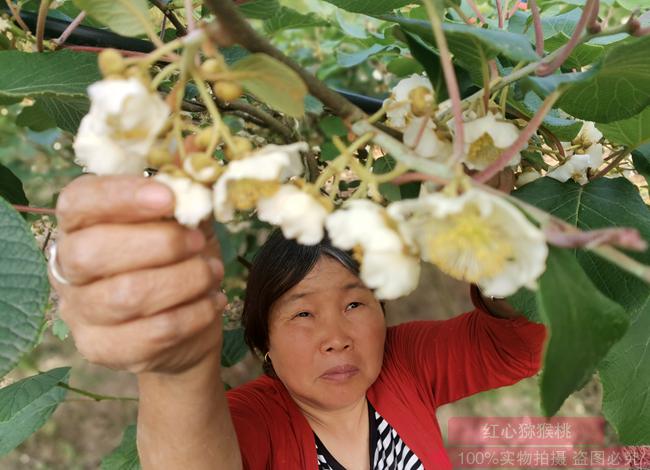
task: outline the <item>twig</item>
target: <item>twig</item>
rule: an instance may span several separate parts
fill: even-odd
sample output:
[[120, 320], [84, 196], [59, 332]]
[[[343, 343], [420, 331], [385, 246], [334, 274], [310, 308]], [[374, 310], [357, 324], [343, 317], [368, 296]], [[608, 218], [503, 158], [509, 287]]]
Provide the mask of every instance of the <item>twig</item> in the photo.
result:
[[486, 20], [476, 5], [473, 0], [466, 0], [466, 2], [470, 7], [476, 15], [478, 19], [481, 23], [486, 23]]
[[501, 0], [494, 0], [496, 1], [496, 5], [498, 20], [498, 25], [499, 29], [503, 29], [504, 23], [503, 18], [503, 14], [502, 9]]
[[586, 27], [592, 19], [594, 10], [595, 8], [597, 13], [598, 4], [598, 0], [587, 0], [587, 3], [584, 9], [573, 33], [566, 45], [559, 50], [563, 51], [559, 54], [550, 62], [540, 65], [536, 72], [538, 76], [547, 76], [553, 73], [556, 69], [560, 67], [569, 56], [575, 47], [580, 43], [581, 37]]
[[170, 9], [168, 4], [166, 5], [160, 0], [150, 0], [165, 16], [174, 26], [177, 32], [177, 36], [183, 36], [187, 34], [187, 31], [185, 27], [172, 10]]
[[519, 8], [520, 4], [520, 2], [516, 0], [513, 6], [508, 12], [506, 18], [509, 19], [516, 13]]
[[605, 175], [614, 168], [625, 158], [629, 155], [631, 151], [629, 148], [625, 147], [608, 163], [606, 167], [601, 170], [588, 179], [591, 181], [599, 178]]
[[273, 46], [266, 39], [259, 35], [241, 15], [231, 0], [206, 0], [205, 3], [215, 15], [219, 23], [219, 28], [208, 28], [208, 33], [214, 37], [216, 30], [225, 31], [239, 44], [251, 52], [259, 52], [264, 53], [280, 61], [295, 71], [300, 76], [307, 86], [310, 93], [340, 117], [347, 118], [354, 121], [365, 117], [363, 111], [340, 95], [330, 89], [314, 76], [307, 72], [295, 62]]
[[473, 178], [480, 183], [484, 183], [490, 179], [506, 167], [516, 153], [525, 147], [528, 141], [540, 126], [544, 118], [553, 105], [561, 95], [561, 91], [556, 90], [547, 97], [535, 114], [530, 120], [526, 126], [520, 133], [518, 137], [514, 143], [502, 152], [502, 154], [495, 161], [482, 171]]
[[184, 7], [186, 19], [188, 27], [188, 31], [194, 31], [194, 30], [196, 26], [195, 20], [193, 16], [193, 5], [192, 0], [184, 0]]
[[423, 173], [419, 172], [411, 172], [398, 176], [391, 180], [391, 184], [400, 185], [407, 184], [411, 182], [430, 181], [436, 184], [443, 185], [447, 184], [448, 180], [441, 178], [437, 176]]
[[55, 213], [55, 209], [45, 208], [41, 208], [29, 206], [13, 204], [13, 208], [17, 210], [18, 212], [29, 213], [43, 214], [54, 215]]
[[45, 23], [47, 18], [47, 14], [49, 9], [50, 0], [41, 0], [38, 11], [36, 31], [36, 46], [38, 52], [43, 52], [43, 40], [45, 27]]
[[46, 237], [42, 246], [41, 251], [44, 255], [45, 254], [47, 247], [51, 238], [52, 232], [52, 228], [50, 227], [49, 226], [48, 231]]
[[544, 39], [540, 13], [536, 0], [529, 0], [534, 27], [535, 35], [536, 53], [542, 58], [544, 54]]
[[81, 11], [77, 16], [66, 28], [58, 38], [54, 40], [57, 46], [60, 46], [65, 43], [65, 42], [70, 35], [81, 23], [85, 19], [86, 15], [86, 11]]
[[31, 35], [31, 31], [21, 17], [19, 8], [10, 0], [5, 0], [6, 3], [11, 13], [13, 18], [23, 31]]
[[[106, 49], [106, 47], [88, 46], [73, 45], [69, 45], [63, 44], [62, 48], [80, 52], [90, 52], [99, 53]], [[116, 49], [122, 56], [127, 57], [143, 57], [147, 55], [147, 53], [140, 52], [136, 51], [132, 51], [120, 49]], [[161, 57], [160, 61], [164, 62], [168, 61]]]
[[464, 151], [464, 129], [462, 117], [462, 109], [460, 93], [452, 61], [451, 56], [443, 30], [441, 20], [434, 5], [432, 4], [432, 0], [424, 0], [424, 4], [428, 13], [439, 52], [447, 90], [451, 100], [454, 119], [454, 139], [453, 154], [450, 160], [451, 165], [457, 164], [462, 160]]
[[106, 395], [98, 394], [84, 390], [73, 387], [69, 385], [64, 382], [58, 382], [57, 386], [65, 389], [93, 399], [95, 401], [111, 400], [124, 401], [139, 401], [139, 399], [134, 397], [123, 397]]
[[265, 126], [283, 136], [284, 140], [288, 142], [295, 140], [295, 133], [270, 114], [259, 108], [241, 100], [227, 103], [217, 101], [219, 108], [220, 108], [226, 111], [240, 111], [253, 117], [265, 124]]

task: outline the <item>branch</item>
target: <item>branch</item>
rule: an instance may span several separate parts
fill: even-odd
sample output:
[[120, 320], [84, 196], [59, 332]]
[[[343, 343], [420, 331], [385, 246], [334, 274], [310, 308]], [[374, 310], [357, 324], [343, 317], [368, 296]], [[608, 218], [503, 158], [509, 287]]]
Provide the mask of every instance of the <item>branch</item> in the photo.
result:
[[169, 9], [169, 4], [165, 4], [160, 0], [150, 0], [165, 16], [174, 26], [179, 36], [183, 36], [187, 34], [187, 31], [185, 27], [172, 10]]
[[570, 39], [567, 43], [561, 50], [562, 52], [555, 57], [551, 62], [543, 64], [537, 69], [537, 75], [542, 76], [547, 76], [551, 74], [562, 65], [569, 56], [575, 47], [580, 43], [583, 32], [593, 19], [595, 9], [595, 13], [597, 16], [598, 7], [599, 3], [598, 0], [587, 0], [587, 3], [584, 9], [573, 33]]
[[544, 39], [540, 13], [536, 0], [530, 0], [531, 13], [532, 15], [534, 25], [535, 35], [536, 51], [539, 56], [543, 58], [544, 52]]
[[499, 29], [503, 29], [504, 25], [503, 18], [503, 14], [502, 9], [501, 0], [496, 0], [496, 5], [498, 20], [498, 25]]
[[50, 2], [50, 0], [41, 0], [38, 11], [36, 31], [36, 46], [38, 52], [43, 52], [43, 40], [46, 20]]
[[477, 19], [482, 23], [486, 23], [486, 20], [476, 5], [473, 0], [466, 0], [466, 2], [477, 16]]
[[10, 0], [5, 0], [6, 3], [11, 13], [13, 18], [23, 31], [24, 31], [28, 34], [31, 34], [31, 31], [21, 17], [19, 8]]
[[238, 43], [251, 52], [259, 52], [264, 53], [280, 61], [295, 71], [300, 76], [307, 86], [310, 93], [321, 101], [337, 115], [354, 121], [365, 117], [363, 111], [337, 93], [331, 90], [323, 83], [277, 49], [251, 27], [247, 20], [242, 17], [231, 0], [205, 0], [205, 3], [216, 16], [218, 23], [218, 29], [214, 24], [208, 27], [207, 33], [216, 41], [217, 29], [222, 32], [224, 31]]
[[13, 204], [13, 208], [19, 212], [28, 213], [35, 213], [40, 214], [55, 215], [55, 209], [46, 208], [42, 208]]
[[58, 38], [54, 40], [57, 46], [61, 47], [60, 46], [65, 43], [65, 42], [70, 35], [81, 23], [85, 19], [86, 15], [86, 11], [81, 11], [77, 16], [66, 28]]
[[589, 179], [591, 181], [601, 177], [605, 175], [614, 168], [626, 157], [630, 154], [630, 149], [626, 147], [621, 150], [619, 154], [614, 157], [607, 165], [606, 167], [601, 170]]
[[561, 95], [560, 91], [556, 90], [546, 98], [538, 110], [518, 136], [517, 140], [508, 148], [503, 151], [496, 161], [495, 161], [473, 178], [480, 183], [484, 183], [490, 179], [506, 167], [517, 152], [524, 148], [528, 141], [540, 126], [544, 118], [553, 105]]

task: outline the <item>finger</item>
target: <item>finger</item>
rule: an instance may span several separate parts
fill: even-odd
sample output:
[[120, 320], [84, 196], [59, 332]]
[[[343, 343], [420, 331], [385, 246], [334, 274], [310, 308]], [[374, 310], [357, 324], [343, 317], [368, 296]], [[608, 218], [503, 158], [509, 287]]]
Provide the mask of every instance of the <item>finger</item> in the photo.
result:
[[[174, 347], [191, 338], [221, 321], [221, 313], [225, 305], [225, 296], [218, 294], [206, 296], [192, 302], [156, 314], [149, 317], [141, 318], [114, 326], [87, 326], [75, 332], [75, 342], [78, 350], [89, 361], [120, 369], [129, 369], [138, 364], [145, 368], [145, 364], [150, 363], [164, 351]], [[214, 328], [214, 343], [219, 341], [219, 330]]]
[[218, 260], [196, 256], [175, 264], [163, 267], [130, 272], [99, 280], [90, 284], [66, 290], [68, 305], [75, 305], [76, 311], [72, 314], [82, 317], [85, 323], [100, 325], [113, 325], [153, 314], [188, 302], [205, 295], [208, 291], [217, 290], [223, 276], [223, 264]]
[[137, 224], [99, 224], [64, 235], [58, 239], [57, 254], [57, 263], [63, 276], [74, 284], [81, 285], [100, 278], [126, 272], [172, 264], [188, 258], [204, 249], [207, 240], [200, 230], [190, 230], [175, 222], [167, 222], [152, 222]]
[[122, 175], [101, 176], [91, 175], [85, 175], [76, 179], [63, 189], [57, 201], [56, 215], [60, 230], [68, 232], [99, 223], [119, 223], [140, 222], [156, 220], [166, 216], [171, 216], [173, 212], [174, 198], [173, 194], [169, 188], [154, 180], [138, 176]]

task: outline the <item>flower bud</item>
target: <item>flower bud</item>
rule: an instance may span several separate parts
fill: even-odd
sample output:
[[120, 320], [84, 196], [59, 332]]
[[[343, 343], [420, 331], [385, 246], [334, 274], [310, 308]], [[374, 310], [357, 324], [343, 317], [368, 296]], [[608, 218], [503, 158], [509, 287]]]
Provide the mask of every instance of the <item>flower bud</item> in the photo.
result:
[[228, 102], [235, 100], [241, 96], [243, 92], [242, 86], [238, 83], [230, 81], [218, 81], [213, 84], [213, 90], [215, 94], [220, 100]]
[[224, 169], [213, 157], [205, 153], [192, 153], [185, 158], [183, 165], [184, 171], [195, 180], [202, 183], [214, 183], [222, 173]]
[[105, 49], [98, 55], [98, 66], [103, 76], [106, 77], [113, 75], [121, 75], [124, 73], [126, 66], [122, 56], [116, 49]]
[[251, 142], [247, 139], [239, 136], [234, 136], [232, 139], [234, 148], [228, 147], [225, 150], [225, 154], [229, 161], [236, 160], [240, 159], [252, 151], [253, 147]]
[[210, 143], [213, 134], [216, 132], [214, 128], [210, 127], [203, 129], [196, 134], [195, 141], [196, 146], [202, 149], [207, 149]]
[[159, 173], [163, 173], [174, 177], [181, 178], [187, 178], [188, 176], [183, 170], [175, 165], [171, 164], [167, 164], [163, 166], [159, 169]]
[[172, 155], [164, 149], [159, 147], [153, 147], [147, 157], [147, 161], [150, 166], [154, 168], [160, 168], [168, 164], [172, 163], [173, 159]]
[[224, 69], [222, 62], [214, 58], [210, 58], [205, 61], [201, 64], [200, 70], [203, 77], [208, 79], [223, 71]]
[[428, 114], [432, 111], [434, 103], [433, 95], [430, 89], [422, 86], [413, 89], [408, 95], [411, 103], [411, 111], [417, 118]]

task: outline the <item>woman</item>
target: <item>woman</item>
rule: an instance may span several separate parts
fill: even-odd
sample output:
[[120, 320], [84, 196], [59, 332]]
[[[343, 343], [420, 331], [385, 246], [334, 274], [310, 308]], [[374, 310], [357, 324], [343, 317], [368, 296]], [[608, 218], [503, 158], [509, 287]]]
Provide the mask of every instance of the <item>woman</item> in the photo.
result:
[[436, 407], [486, 389], [512, 384], [537, 372], [546, 329], [517, 315], [505, 304], [484, 299], [473, 289], [474, 310], [447, 321], [413, 322], [386, 329], [382, 306], [359, 279], [353, 258], [325, 242], [306, 248], [274, 234], [257, 255], [250, 272], [243, 322], [248, 344], [264, 357], [265, 376], [226, 393], [220, 378], [219, 353], [221, 345], [220, 316], [225, 300], [214, 290], [223, 273], [214, 247], [200, 232], [188, 230], [162, 217], [171, 215], [173, 200], [167, 189], [143, 178], [86, 176], [71, 183], [61, 195], [57, 209], [61, 233], [51, 279], [61, 296], [61, 314], [70, 327], [80, 352], [93, 362], [137, 372], [140, 390], [138, 446], [143, 468], [352, 469], [384, 468], [417, 469], [450, 469], [435, 414]]

